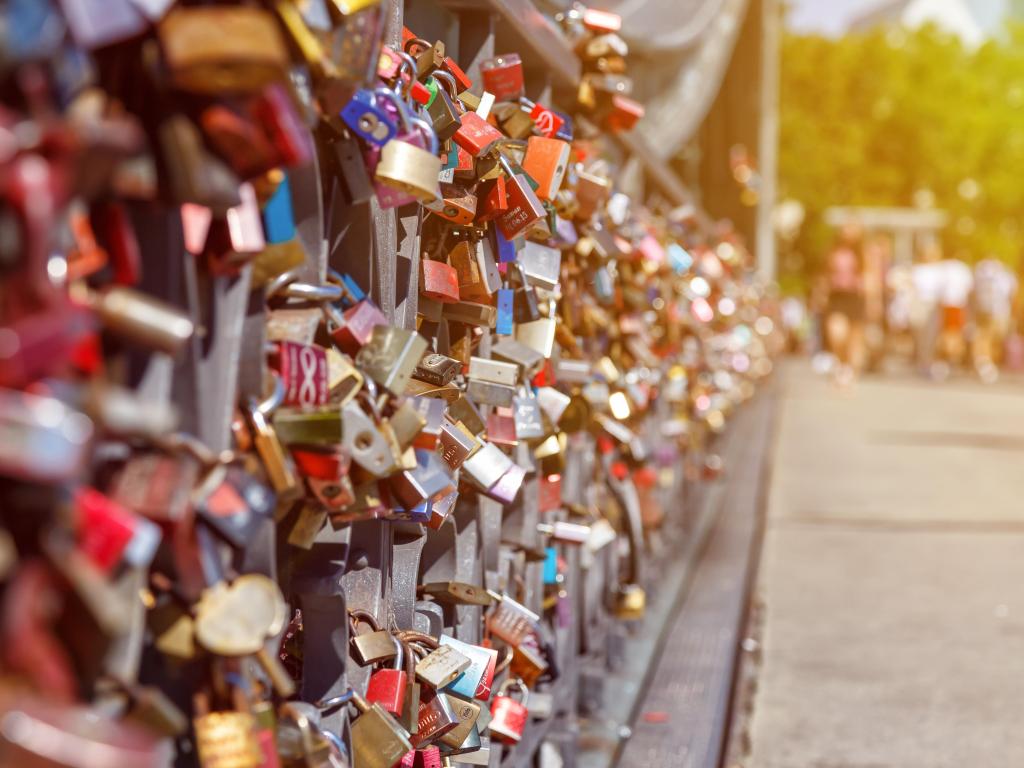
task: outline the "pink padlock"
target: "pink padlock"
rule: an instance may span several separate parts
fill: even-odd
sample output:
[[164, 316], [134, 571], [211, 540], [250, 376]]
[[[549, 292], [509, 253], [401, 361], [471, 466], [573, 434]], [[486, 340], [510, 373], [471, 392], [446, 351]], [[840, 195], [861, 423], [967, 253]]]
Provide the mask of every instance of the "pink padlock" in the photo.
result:
[[[505, 681], [501, 686], [491, 705], [492, 720], [489, 726], [492, 737], [507, 743], [518, 743], [521, 739], [528, 720], [528, 712], [527, 705], [529, 690], [521, 679], [517, 678]], [[522, 695], [522, 700], [518, 701], [510, 696], [505, 692], [514, 687], [518, 689]]]

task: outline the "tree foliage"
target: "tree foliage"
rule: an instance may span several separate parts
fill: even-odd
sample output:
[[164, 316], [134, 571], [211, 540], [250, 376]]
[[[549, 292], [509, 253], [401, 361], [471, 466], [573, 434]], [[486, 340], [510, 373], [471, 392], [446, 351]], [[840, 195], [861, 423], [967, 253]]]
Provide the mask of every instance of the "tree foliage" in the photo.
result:
[[930, 26], [917, 30], [885, 29], [833, 39], [789, 34], [782, 44], [780, 191], [782, 198], [796, 199], [806, 207], [807, 219], [795, 249], [782, 259], [784, 278], [805, 277], [815, 270], [833, 235], [823, 221], [823, 210], [832, 205], [914, 206], [925, 195], [934, 199], [934, 206], [949, 212], [951, 225], [945, 235], [946, 248], [972, 261], [990, 254], [1016, 265], [1024, 242], [1024, 26], [1011, 25], [1003, 37], [974, 50], [966, 49], [958, 39]]

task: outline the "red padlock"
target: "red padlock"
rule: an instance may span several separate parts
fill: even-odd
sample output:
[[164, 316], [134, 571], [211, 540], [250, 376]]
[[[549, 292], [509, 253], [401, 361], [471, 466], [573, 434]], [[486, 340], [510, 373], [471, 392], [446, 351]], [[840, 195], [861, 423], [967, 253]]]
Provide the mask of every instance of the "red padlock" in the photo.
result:
[[455, 268], [445, 262], [425, 259], [421, 263], [421, 282], [420, 293], [428, 298], [444, 303], [457, 303], [460, 299], [458, 274]]
[[284, 404], [306, 408], [325, 405], [329, 400], [328, 366], [326, 350], [320, 346], [286, 341], [278, 341], [278, 361], [277, 368], [283, 381], [285, 389]]
[[524, 75], [521, 60], [518, 54], [513, 53], [499, 56], [481, 62], [480, 69], [485, 90], [493, 94], [498, 101], [515, 101], [521, 94], [524, 87]]
[[611, 110], [605, 120], [606, 125], [613, 133], [622, 133], [630, 131], [645, 114], [645, 109], [642, 104], [628, 97], [617, 94], [612, 97]]
[[341, 350], [353, 355], [357, 353], [369, 340], [376, 325], [388, 325], [387, 320], [383, 312], [369, 299], [364, 299], [346, 310], [343, 314], [338, 313], [332, 320], [336, 320], [337, 327], [331, 331], [332, 338]]
[[[492, 720], [489, 726], [492, 737], [507, 743], [517, 743], [521, 740], [528, 718], [527, 704], [529, 691], [521, 679], [516, 678], [505, 681], [500, 688], [491, 705]], [[512, 687], [518, 688], [522, 695], [522, 701], [518, 701], [505, 693]]]
[[482, 224], [490, 221], [508, 211], [508, 202], [507, 183], [504, 176], [499, 176], [491, 181], [481, 183], [477, 213], [477, 222]]
[[496, 217], [496, 224], [502, 235], [507, 240], [512, 240], [525, 233], [537, 222], [546, 216], [546, 212], [540, 200], [527, 181], [523, 174], [510, 173], [506, 186], [508, 207], [505, 212]]
[[454, 142], [474, 157], [478, 157], [484, 153], [497, 142], [505, 138], [504, 134], [474, 112], [467, 112], [461, 116], [461, 125], [453, 137]]
[[404, 663], [404, 649], [398, 638], [392, 638], [396, 648], [396, 655], [394, 659], [394, 668], [377, 670], [371, 676], [368, 683], [365, 698], [370, 704], [378, 704], [384, 709], [397, 717], [402, 715], [405, 702], [408, 680], [407, 672], [403, 669]]

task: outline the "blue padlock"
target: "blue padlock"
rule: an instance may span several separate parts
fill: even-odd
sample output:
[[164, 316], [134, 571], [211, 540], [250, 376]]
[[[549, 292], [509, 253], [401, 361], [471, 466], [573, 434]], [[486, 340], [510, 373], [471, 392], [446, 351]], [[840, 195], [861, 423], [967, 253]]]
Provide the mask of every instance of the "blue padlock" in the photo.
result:
[[556, 547], [547, 547], [545, 550], [545, 558], [542, 569], [543, 583], [546, 585], [553, 585], [558, 583], [558, 556]]
[[494, 247], [494, 251], [497, 257], [499, 263], [509, 263], [515, 261], [518, 250], [515, 241], [506, 239], [501, 233], [498, 227], [491, 226], [489, 231]]
[[296, 235], [289, 180], [286, 173], [283, 179], [263, 208], [263, 219], [265, 239], [267, 243], [272, 244], [286, 242], [292, 240]]
[[374, 91], [364, 88], [357, 91], [342, 110], [340, 116], [345, 123], [358, 137], [371, 144], [382, 147], [395, 136], [397, 125], [382, 105]]
[[511, 336], [514, 330], [514, 298], [515, 290], [508, 288], [502, 288], [497, 291], [497, 313], [495, 330], [498, 335]]
[[682, 246], [677, 243], [672, 243], [668, 245], [666, 250], [668, 259], [670, 265], [676, 273], [682, 273], [687, 271], [693, 264], [693, 258]]

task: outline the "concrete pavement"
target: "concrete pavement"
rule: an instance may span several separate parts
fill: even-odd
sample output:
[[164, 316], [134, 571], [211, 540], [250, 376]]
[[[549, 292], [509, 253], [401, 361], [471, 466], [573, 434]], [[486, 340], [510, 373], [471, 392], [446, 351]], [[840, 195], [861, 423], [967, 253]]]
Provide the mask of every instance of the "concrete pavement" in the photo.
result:
[[761, 667], [756, 671], [749, 753], [737, 762], [746, 768], [976, 768], [1024, 766], [1024, 730], [1019, 723], [1024, 707], [1024, 385], [1001, 384], [990, 388], [964, 381], [932, 385], [905, 378], [863, 380], [849, 393], [838, 392], [801, 362], [783, 367], [784, 385], [763, 554], [757, 590], [764, 607]]

